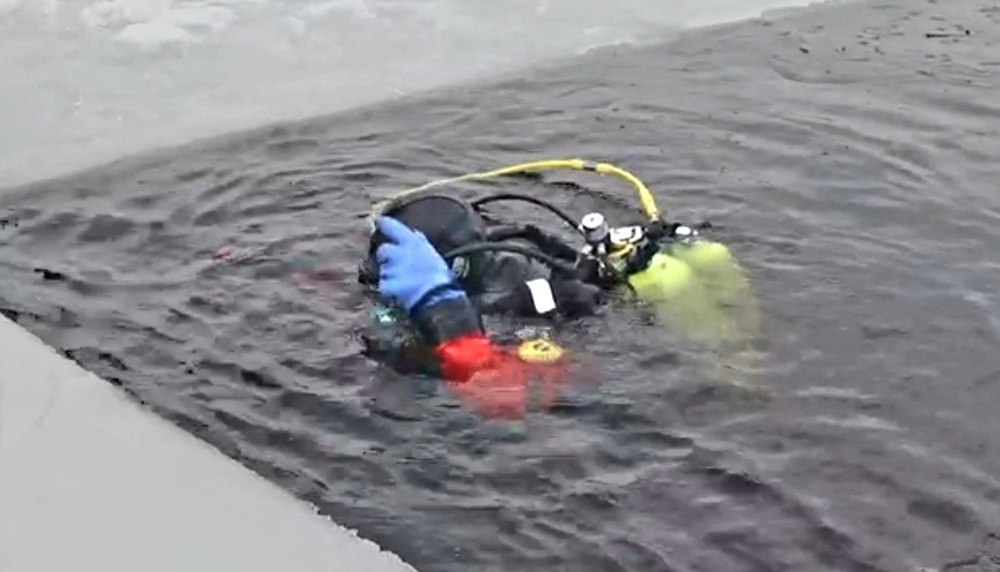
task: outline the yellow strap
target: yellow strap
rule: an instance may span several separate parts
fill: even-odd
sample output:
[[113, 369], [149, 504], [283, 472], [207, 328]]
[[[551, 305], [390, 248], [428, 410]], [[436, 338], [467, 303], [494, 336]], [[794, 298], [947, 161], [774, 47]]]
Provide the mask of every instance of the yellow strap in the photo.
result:
[[465, 174], [460, 176], [432, 181], [419, 186], [401, 191], [375, 204], [373, 215], [377, 215], [385, 205], [401, 197], [446, 184], [469, 180], [480, 180], [522, 173], [552, 170], [564, 168], [596, 172], [600, 174], [617, 176], [629, 182], [636, 190], [638, 194], [642, 210], [652, 223], [660, 218], [660, 213], [652, 193], [640, 179], [631, 173], [619, 167], [607, 163], [586, 161], [581, 159], [551, 159], [513, 165], [489, 171]]

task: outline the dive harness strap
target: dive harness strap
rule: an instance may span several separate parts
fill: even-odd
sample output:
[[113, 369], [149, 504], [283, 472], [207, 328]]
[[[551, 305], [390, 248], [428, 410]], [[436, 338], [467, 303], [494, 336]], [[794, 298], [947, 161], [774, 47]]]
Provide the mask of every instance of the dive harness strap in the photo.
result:
[[541, 316], [556, 310], [557, 306], [554, 292], [552, 286], [548, 280], [543, 278], [539, 278], [525, 282], [531, 302], [536, 313]]

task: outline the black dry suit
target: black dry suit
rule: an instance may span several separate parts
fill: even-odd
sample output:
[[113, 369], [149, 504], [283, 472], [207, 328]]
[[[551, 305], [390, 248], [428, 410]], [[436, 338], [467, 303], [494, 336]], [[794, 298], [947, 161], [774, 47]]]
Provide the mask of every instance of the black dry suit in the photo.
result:
[[[535, 226], [502, 223], [481, 212], [481, 207], [491, 202], [502, 200], [517, 200], [531, 202], [553, 211], [573, 226], [574, 221], [548, 204], [526, 196], [511, 194], [494, 195], [469, 203], [447, 196], [432, 194], [399, 198], [381, 212], [423, 233], [451, 267], [454, 274], [481, 315], [510, 314], [526, 317], [576, 317], [592, 313], [600, 302], [602, 288], [581, 276], [575, 266], [580, 252]], [[380, 243], [378, 232], [372, 234], [368, 255], [360, 270], [360, 282], [373, 286], [377, 285], [378, 273], [375, 252]]]

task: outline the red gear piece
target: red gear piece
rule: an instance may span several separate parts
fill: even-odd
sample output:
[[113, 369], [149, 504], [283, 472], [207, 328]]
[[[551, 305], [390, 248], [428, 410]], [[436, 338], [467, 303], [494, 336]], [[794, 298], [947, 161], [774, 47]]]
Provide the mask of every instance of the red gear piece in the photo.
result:
[[435, 351], [440, 361], [442, 376], [450, 388], [467, 405], [480, 414], [494, 418], [520, 419], [524, 417], [531, 405], [533, 389], [537, 389], [536, 396], [540, 407], [547, 409], [551, 407], [561, 387], [568, 382], [569, 369], [563, 360], [547, 364], [529, 363], [521, 359], [510, 349], [497, 346], [482, 334], [476, 333], [456, 338], [440, 344]]

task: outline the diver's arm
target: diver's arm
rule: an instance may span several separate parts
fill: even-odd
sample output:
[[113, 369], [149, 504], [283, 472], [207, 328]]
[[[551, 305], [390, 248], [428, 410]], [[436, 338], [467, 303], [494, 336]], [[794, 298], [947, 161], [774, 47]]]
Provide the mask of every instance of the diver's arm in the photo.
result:
[[485, 334], [480, 321], [480, 315], [463, 291], [456, 289], [449, 292], [441, 299], [432, 301], [412, 313], [412, 319], [423, 337], [433, 348], [439, 362], [442, 377], [448, 381], [461, 382], [466, 380], [476, 373], [495, 365], [502, 353]]
[[386, 240], [377, 249], [376, 254], [379, 265], [379, 292], [384, 299], [393, 301], [404, 309], [425, 340], [434, 348], [441, 367], [443, 377], [452, 382], [465, 381], [478, 371], [491, 366], [502, 353], [485, 335], [478, 312], [452, 274], [444, 260], [422, 234], [389, 217], [380, 217], [375, 224]]
[[546, 387], [544, 400], [549, 402], [555, 389], [566, 378], [563, 363], [551, 363], [541, 366], [534, 366], [522, 360], [521, 353], [513, 353], [495, 344], [486, 336], [478, 312], [441, 257], [423, 235], [394, 219], [382, 216], [376, 220], [377, 228], [387, 240], [378, 247], [376, 254], [379, 267], [379, 293], [384, 299], [393, 301], [404, 309], [425, 340], [433, 345], [442, 377], [463, 402], [490, 416], [520, 416], [525, 412], [529, 401], [529, 386], [536, 377]]

